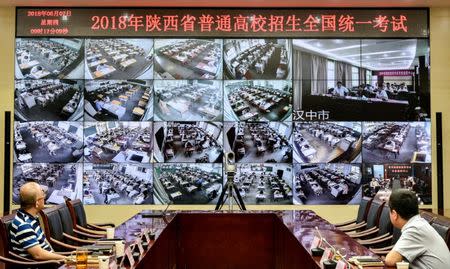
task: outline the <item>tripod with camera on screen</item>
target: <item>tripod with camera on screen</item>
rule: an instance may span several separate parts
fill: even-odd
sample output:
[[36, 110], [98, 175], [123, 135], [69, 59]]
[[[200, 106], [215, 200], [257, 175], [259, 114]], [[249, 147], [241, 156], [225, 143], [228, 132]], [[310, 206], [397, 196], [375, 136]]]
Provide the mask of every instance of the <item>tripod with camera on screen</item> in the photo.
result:
[[246, 208], [242, 198], [234, 181], [234, 177], [236, 173], [235, 156], [234, 152], [229, 152], [225, 154], [225, 171], [227, 178], [227, 180], [223, 188], [215, 208], [215, 210], [221, 210], [224, 204], [228, 201], [229, 207], [230, 212], [233, 206], [233, 198], [235, 203], [239, 206], [240, 210], [246, 210]]

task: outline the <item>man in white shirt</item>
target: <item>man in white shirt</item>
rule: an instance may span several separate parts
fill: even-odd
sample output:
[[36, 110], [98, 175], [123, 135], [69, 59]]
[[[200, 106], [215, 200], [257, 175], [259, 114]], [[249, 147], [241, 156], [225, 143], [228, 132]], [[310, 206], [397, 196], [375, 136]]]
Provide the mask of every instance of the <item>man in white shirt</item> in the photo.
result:
[[383, 88], [378, 88], [376, 94], [376, 98], [384, 100], [388, 100], [389, 98], [387, 94], [387, 91]]
[[345, 97], [349, 92], [349, 91], [346, 87], [342, 86], [342, 82], [339, 81], [338, 80], [337, 85], [333, 90], [332, 95], [333, 93], [333, 96], [341, 97]]
[[405, 258], [410, 264], [409, 268], [414, 269], [428, 268], [437, 269], [445, 269], [449, 267], [450, 263], [450, 252], [444, 240], [428, 222], [419, 215], [418, 203], [418, 199], [414, 192], [404, 189], [397, 189], [391, 193], [389, 200], [390, 214], [390, 218], [393, 226], [401, 230], [401, 235], [393, 248], [388, 254], [385, 259], [386, 266], [394, 266]]

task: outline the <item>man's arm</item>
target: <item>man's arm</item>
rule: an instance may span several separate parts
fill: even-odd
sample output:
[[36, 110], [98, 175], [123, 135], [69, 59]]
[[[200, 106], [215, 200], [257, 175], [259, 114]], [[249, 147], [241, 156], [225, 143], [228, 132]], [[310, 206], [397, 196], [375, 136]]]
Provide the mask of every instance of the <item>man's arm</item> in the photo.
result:
[[395, 266], [397, 262], [401, 262], [403, 260], [403, 256], [401, 254], [394, 250], [391, 250], [387, 255], [385, 259], [385, 265], [390, 266]]
[[27, 249], [27, 252], [36, 260], [62, 260], [66, 258], [65, 256], [54, 253], [51, 252], [44, 249], [39, 245], [35, 245]]

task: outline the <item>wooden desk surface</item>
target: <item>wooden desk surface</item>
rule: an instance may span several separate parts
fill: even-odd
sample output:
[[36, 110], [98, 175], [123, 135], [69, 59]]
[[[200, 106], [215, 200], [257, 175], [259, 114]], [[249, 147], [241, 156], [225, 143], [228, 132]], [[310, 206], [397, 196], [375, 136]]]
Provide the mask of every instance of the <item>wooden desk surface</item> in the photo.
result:
[[[331, 224], [311, 211], [307, 210], [301, 211], [267, 211], [229, 212], [193, 211], [171, 212], [167, 214], [166, 221], [158, 218], [143, 218], [142, 214], [149, 211], [144, 211], [134, 216], [116, 228], [116, 238], [122, 238], [129, 244], [133, 243], [142, 227], [146, 227], [156, 230], [156, 239], [137, 263], [135, 268], [162, 268], [166, 269], [177, 268], [215, 268], [219, 269], [234, 268], [276, 268], [289, 269], [297, 268], [320, 269], [320, 257], [312, 257], [309, 251], [311, 243], [314, 237], [315, 227], [319, 229], [323, 237], [337, 249], [344, 247], [347, 249], [347, 257], [358, 255], [368, 255], [375, 256], [371, 251], [337, 229]], [[63, 265], [60, 269], [71, 268]]]

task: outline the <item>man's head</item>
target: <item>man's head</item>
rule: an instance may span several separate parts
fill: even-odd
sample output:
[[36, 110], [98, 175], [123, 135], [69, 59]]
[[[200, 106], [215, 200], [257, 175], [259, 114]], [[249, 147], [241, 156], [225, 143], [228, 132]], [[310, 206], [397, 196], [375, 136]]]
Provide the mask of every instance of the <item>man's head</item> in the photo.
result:
[[342, 85], [342, 82], [340, 81], [337, 82], [337, 86], [339, 89]]
[[390, 214], [390, 218], [393, 225], [398, 228], [402, 228], [405, 223], [411, 218], [419, 213], [418, 202], [417, 198], [415, 193], [406, 189], [398, 189], [393, 191], [392, 192], [389, 199]]
[[25, 210], [30, 210], [35, 211], [35, 213], [44, 208], [45, 204], [44, 202], [45, 198], [45, 194], [40, 185], [34, 182], [29, 182], [25, 184], [20, 188], [20, 200], [21, 208]]

